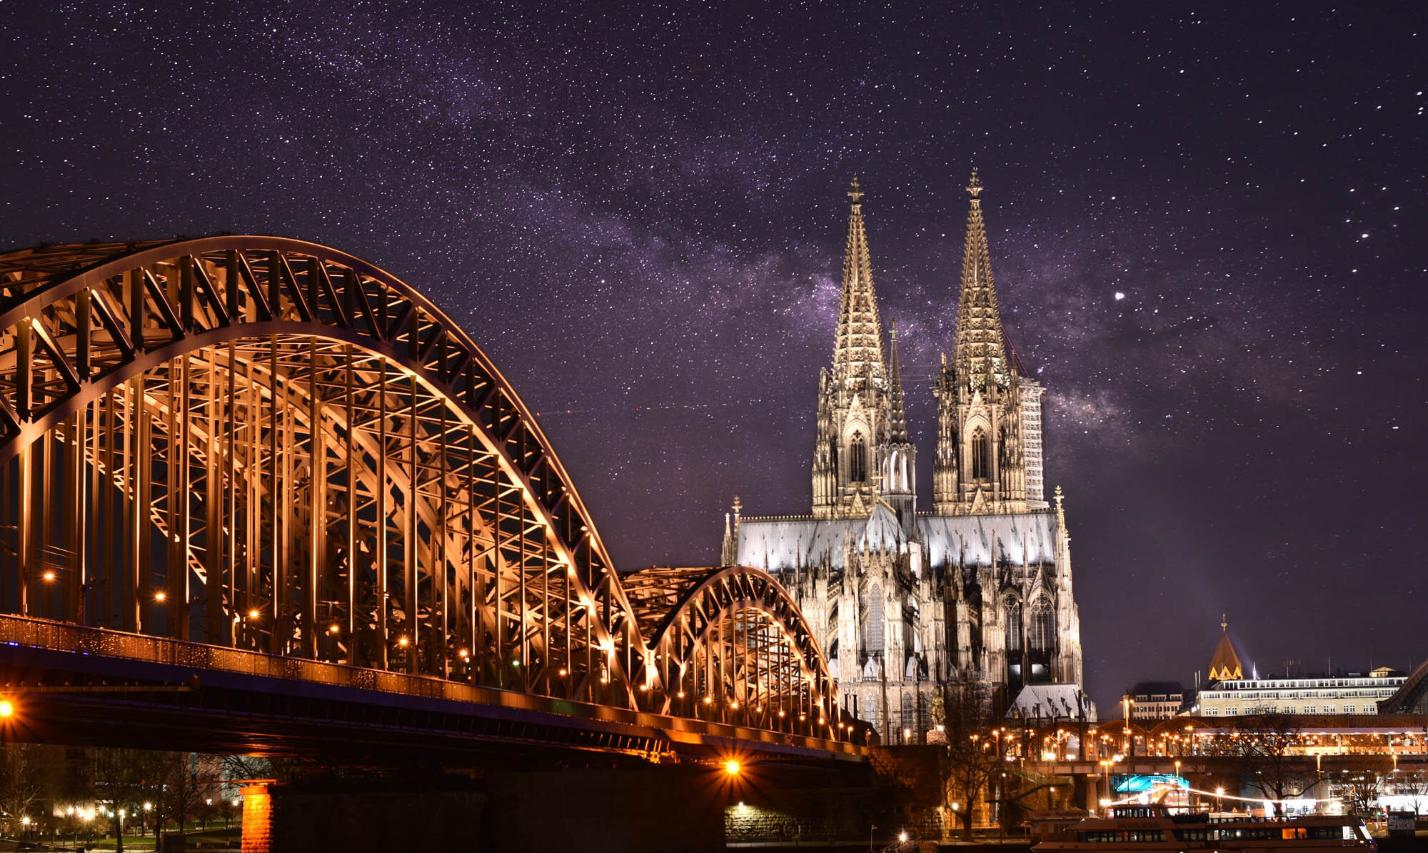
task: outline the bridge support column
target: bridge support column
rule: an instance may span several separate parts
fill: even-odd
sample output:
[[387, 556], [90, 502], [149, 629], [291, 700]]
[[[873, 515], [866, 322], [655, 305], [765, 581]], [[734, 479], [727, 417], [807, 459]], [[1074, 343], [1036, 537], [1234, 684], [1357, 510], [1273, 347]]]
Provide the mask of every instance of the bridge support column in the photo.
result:
[[242, 801], [241, 836], [241, 853], [271, 853], [271, 793], [269, 787], [274, 780], [248, 780], [240, 782]]

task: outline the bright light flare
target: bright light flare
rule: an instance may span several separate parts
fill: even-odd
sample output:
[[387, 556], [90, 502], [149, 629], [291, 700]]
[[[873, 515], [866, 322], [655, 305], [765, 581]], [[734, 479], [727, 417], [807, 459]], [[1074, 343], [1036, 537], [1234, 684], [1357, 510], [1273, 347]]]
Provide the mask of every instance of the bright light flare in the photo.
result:
[[0, 699], [0, 720], [7, 720], [13, 717], [16, 709], [12, 700], [8, 699]]
[[743, 768], [740, 762], [735, 759], [728, 759], [723, 764], [723, 769], [725, 774], [732, 778], [738, 777], [741, 773]]

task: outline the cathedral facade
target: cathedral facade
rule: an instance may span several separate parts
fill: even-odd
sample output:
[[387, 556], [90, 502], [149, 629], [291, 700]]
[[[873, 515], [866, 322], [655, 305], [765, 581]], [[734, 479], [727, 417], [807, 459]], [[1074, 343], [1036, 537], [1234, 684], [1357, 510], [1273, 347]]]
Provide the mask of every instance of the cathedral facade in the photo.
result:
[[1058, 487], [1051, 504], [1044, 498], [1041, 433], [1042, 387], [1019, 366], [1001, 325], [981, 204], [982, 188], [974, 171], [967, 190], [970, 196], [958, 312], [950, 361], [945, 353], [933, 386], [938, 415], [930, 513], [917, 511], [917, 448], [909, 438], [895, 324], [884, 334], [873, 279], [860, 185], [854, 180], [832, 365], [818, 376], [817, 428], [811, 463], [812, 501], [807, 515], [745, 516], [738, 497], [726, 521], [721, 562], [761, 567], [775, 573], [797, 600], [825, 652], [844, 707], [875, 726], [884, 742], [922, 742], [934, 727], [934, 707], [958, 688], [981, 687], [1003, 707], [1032, 685], [1067, 685], [1052, 693], [1064, 707], [1036, 709], [1043, 716], [1075, 717], [1088, 712], [1064, 697], [1081, 697], [1082, 659], [1063, 498]]

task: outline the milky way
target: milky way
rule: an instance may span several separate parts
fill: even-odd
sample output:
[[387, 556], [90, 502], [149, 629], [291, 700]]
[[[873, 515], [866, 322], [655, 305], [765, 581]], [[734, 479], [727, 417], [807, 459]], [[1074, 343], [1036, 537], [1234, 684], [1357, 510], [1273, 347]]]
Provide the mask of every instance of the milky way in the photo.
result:
[[1136, 678], [1190, 678], [1208, 660], [1222, 610], [1243, 653], [1263, 670], [1409, 664], [1428, 655], [1428, 586], [1425, 582], [1428, 270], [1428, 16], [1422, 4], [1241, 3], [1169, 14], [1152, 4], [1019, 6], [1012, 4], [616, 4], [558, 9], [552, 4], [331, 4], [17, 3], [0, 3], [0, 243], [155, 237], [223, 231], [293, 234], [351, 250], [415, 284], [460, 320], [515, 384], [555, 442], [622, 568], [716, 561], [723, 511], [736, 493], [753, 513], [808, 511], [817, 370], [830, 359], [849, 177], [861, 175], [882, 316], [898, 321], [912, 423], [927, 469], [935, 424], [929, 382], [940, 351], [950, 347], [970, 167], [981, 168], [995, 272], [1010, 340], [1048, 391], [1048, 480], [1066, 487], [1089, 686], [1103, 704]]

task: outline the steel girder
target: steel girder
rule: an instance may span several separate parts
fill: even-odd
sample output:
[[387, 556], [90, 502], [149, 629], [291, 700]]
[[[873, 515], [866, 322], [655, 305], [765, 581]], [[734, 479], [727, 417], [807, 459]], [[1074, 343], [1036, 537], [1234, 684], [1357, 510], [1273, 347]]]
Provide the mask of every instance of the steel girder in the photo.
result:
[[854, 728], [855, 721], [837, 709], [835, 686], [820, 648], [792, 597], [769, 573], [756, 567], [730, 566], [713, 568], [650, 568], [625, 576], [625, 584], [652, 649], [650, 680], [667, 684], [662, 711], [682, 716], [784, 731], [812, 730], [829, 739], [860, 739], [867, 735]]
[[652, 592], [657, 569], [634, 576], [642, 609], [634, 607], [569, 477], [523, 402], [470, 337], [409, 285], [369, 263], [326, 246], [280, 237], [224, 236], [167, 242], [57, 245], [0, 254], [0, 612], [381, 671], [394, 671], [541, 696], [826, 738], [843, 731], [826, 665], [795, 605], [773, 578], [756, 569], [674, 570], [663, 593]]

